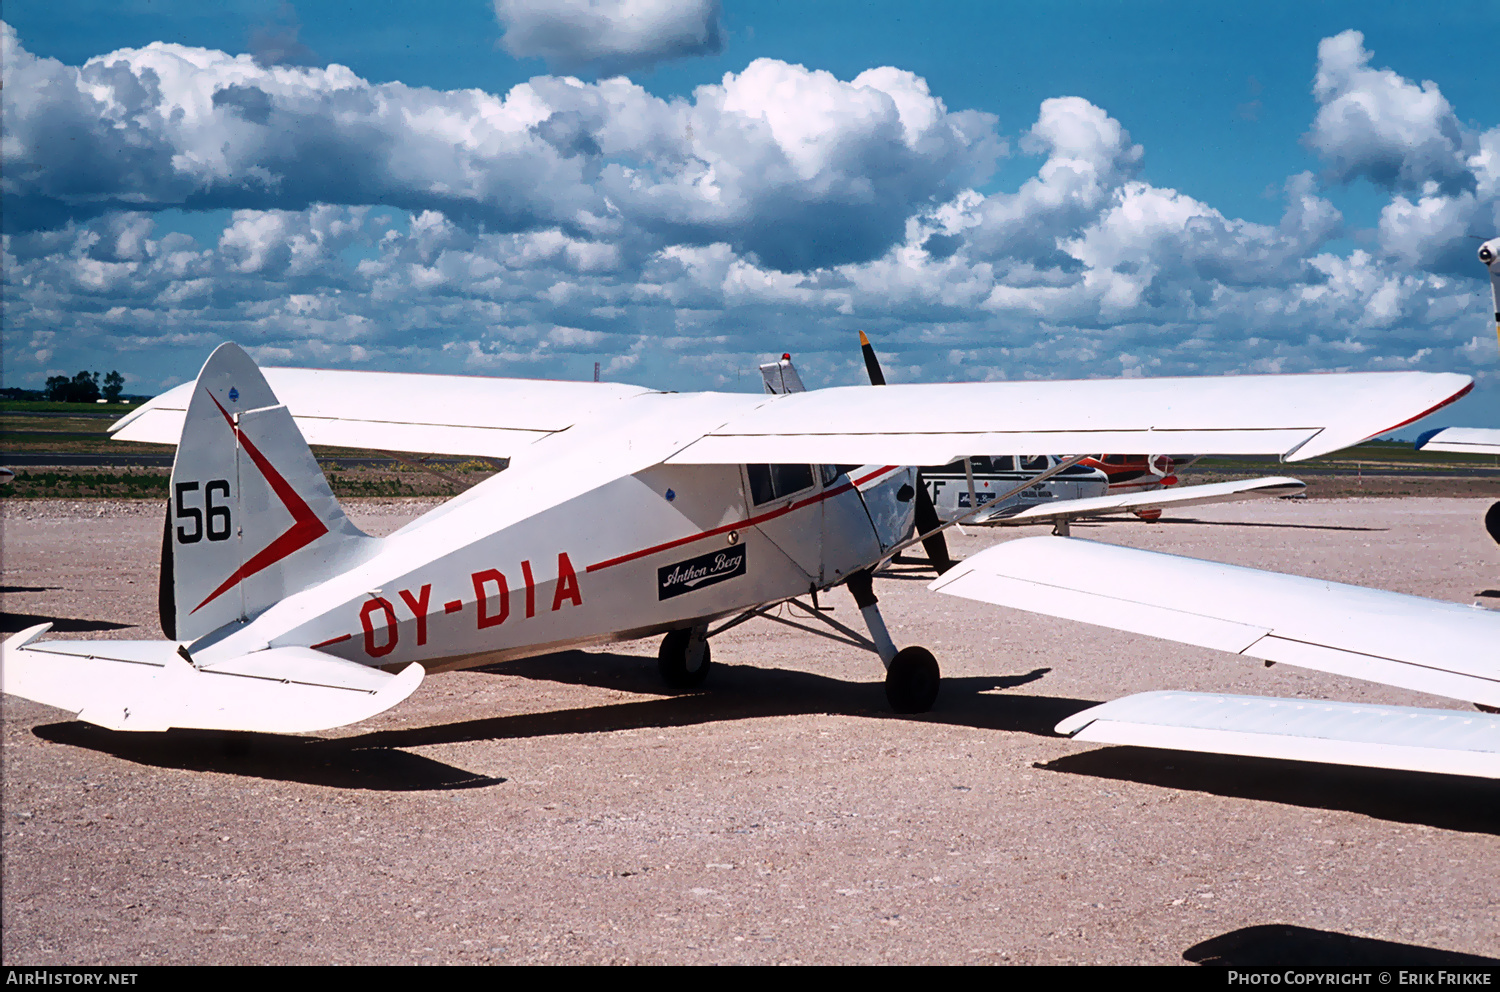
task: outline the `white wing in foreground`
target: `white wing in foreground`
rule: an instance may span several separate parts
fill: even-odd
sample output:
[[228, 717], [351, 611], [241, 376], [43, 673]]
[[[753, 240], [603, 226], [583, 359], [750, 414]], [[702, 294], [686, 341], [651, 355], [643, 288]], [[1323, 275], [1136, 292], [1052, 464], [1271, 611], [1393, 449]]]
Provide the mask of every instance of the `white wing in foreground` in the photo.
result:
[[1083, 741], [1426, 772], [1500, 778], [1500, 716], [1420, 708], [1168, 691], [1136, 694], [1079, 712], [1058, 724], [1055, 730]]
[[[1500, 613], [1370, 589], [1065, 538], [1037, 537], [1001, 544], [965, 560], [929, 586], [940, 591], [992, 603], [1500, 707]], [[1078, 713], [1058, 725], [1057, 731], [1091, 741], [1500, 778], [1500, 718], [1476, 713], [1205, 694], [1158, 692], [1127, 697]]]
[[1135, 511], [1205, 505], [1258, 498], [1294, 496], [1306, 488], [1300, 480], [1282, 477], [1265, 477], [1255, 479], [1177, 487], [1155, 491], [1059, 501], [1054, 504], [1033, 505], [1013, 514], [984, 517], [974, 522], [981, 524], [1001, 526], [1033, 524], [1100, 516]]
[[1123, 630], [1494, 706], [1500, 706], [1500, 613], [1395, 593], [1075, 539], [1050, 537], [1028, 538], [997, 545], [963, 561], [929, 586], [945, 593]]
[[409, 697], [423, 680], [423, 666], [414, 664], [394, 675], [303, 647], [272, 648], [198, 668], [179, 655], [177, 641], [107, 641], [30, 643], [51, 626], [44, 623], [8, 638], [0, 649], [0, 691], [75, 713], [82, 720], [115, 730], [162, 731], [176, 727], [281, 733], [303, 733], [346, 725], [385, 711]]
[[1484, 454], [1500, 455], [1500, 429], [1450, 427], [1424, 434], [1417, 440], [1416, 449], [1424, 451]]

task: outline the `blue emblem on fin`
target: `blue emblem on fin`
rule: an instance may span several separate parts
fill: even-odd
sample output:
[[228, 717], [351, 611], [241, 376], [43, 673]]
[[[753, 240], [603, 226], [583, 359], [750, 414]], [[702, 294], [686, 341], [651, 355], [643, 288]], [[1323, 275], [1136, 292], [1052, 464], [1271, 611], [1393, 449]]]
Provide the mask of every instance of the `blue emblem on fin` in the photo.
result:
[[228, 398], [232, 401], [237, 401], [239, 396], [237, 388], [231, 387], [228, 394]]
[[665, 495], [666, 500], [670, 502], [675, 500], [676, 495], [673, 489], [670, 488], [666, 490]]

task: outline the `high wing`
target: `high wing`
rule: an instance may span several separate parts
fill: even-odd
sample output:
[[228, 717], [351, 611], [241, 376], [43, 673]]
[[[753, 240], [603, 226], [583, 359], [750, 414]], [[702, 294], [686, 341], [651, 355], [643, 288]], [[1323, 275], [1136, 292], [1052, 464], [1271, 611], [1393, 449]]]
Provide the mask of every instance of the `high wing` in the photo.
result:
[[[1275, 454], [1292, 461], [1316, 457], [1393, 429], [1457, 399], [1473, 386], [1466, 375], [1412, 372], [912, 385], [834, 388], [772, 396], [741, 394], [661, 394], [638, 386], [323, 370], [265, 369], [266, 379], [310, 444], [457, 455], [512, 457], [540, 439], [588, 423], [599, 423], [651, 396], [661, 404], [694, 405], [693, 422], [704, 426], [701, 435], [664, 460], [670, 464], [806, 463], [849, 464], [934, 464], [977, 451], [1052, 452], [1188, 450], [1219, 454]], [[180, 385], [112, 426], [115, 439], [176, 443], [191, 387]], [[705, 421], [694, 397], [709, 395], [719, 420]]]
[[1054, 504], [1034, 505], [1009, 514], [1002, 512], [993, 516], [981, 516], [975, 523], [988, 525], [1005, 526], [1059, 522], [1136, 511], [1204, 505], [1257, 498], [1294, 496], [1304, 491], [1305, 485], [1300, 480], [1283, 477], [1264, 477], [1255, 479], [1176, 487], [1171, 489], [1060, 501]]
[[874, 390], [863, 387], [838, 387], [772, 397], [714, 430], [667, 461], [678, 464], [724, 464], [760, 462], [941, 464], [974, 452], [1055, 453], [1189, 451], [1219, 454], [1277, 454], [1290, 462], [1320, 456], [1386, 432], [1456, 400], [1473, 386], [1468, 377], [1456, 374], [1354, 373], [1346, 374], [898, 385]]
[[1416, 443], [1417, 450], [1425, 451], [1500, 455], [1500, 429], [1450, 427], [1422, 434]]
[[[308, 444], [352, 448], [489, 457], [511, 457], [531, 443], [604, 413], [621, 401], [655, 391], [630, 385], [443, 375], [281, 368], [260, 369], [278, 401], [286, 405]], [[114, 440], [176, 444], [182, 430], [194, 383], [185, 383], [157, 396], [110, 427]]]
[[[992, 603], [1461, 699], [1500, 708], [1500, 613], [1371, 589], [1066, 538], [1036, 537], [1000, 544], [966, 560], [929, 586], [935, 590]], [[1221, 716], [1252, 711], [1222, 708], [1209, 720], [1198, 705], [1179, 707], [1129, 697], [1063, 721], [1058, 732], [1076, 732], [1112, 713], [1129, 712], [1128, 718], [1108, 720], [1114, 742], [1396, 767], [1358, 744], [1392, 744], [1374, 732], [1355, 742], [1339, 735], [1355, 710], [1280, 712], [1272, 723], [1280, 730], [1256, 732]], [[1473, 714], [1432, 709], [1428, 725], [1470, 728], [1427, 738], [1439, 750], [1500, 752], [1500, 721], [1485, 723]], [[1500, 776], [1500, 766], [1491, 760], [1487, 772], [1472, 771], [1473, 763], [1455, 756], [1450, 764], [1428, 762], [1423, 769]], [[1307, 746], [1295, 754], [1286, 754], [1286, 739], [1305, 737], [1350, 745], [1344, 749]], [[1245, 705], [1265, 709], [1269, 701]]]

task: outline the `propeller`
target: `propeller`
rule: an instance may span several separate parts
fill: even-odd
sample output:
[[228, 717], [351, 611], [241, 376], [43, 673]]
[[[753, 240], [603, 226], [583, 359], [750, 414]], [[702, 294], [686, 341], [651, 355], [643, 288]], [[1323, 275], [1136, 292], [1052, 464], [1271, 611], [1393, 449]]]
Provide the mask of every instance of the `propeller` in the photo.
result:
[[[922, 534], [937, 530], [941, 524], [919, 468], [917, 472], [917, 482], [915, 494], [915, 517], [916, 533]], [[944, 534], [940, 530], [921, 541], [929, 560], [940, 575], [954, 566], [957, 562], [950, 556]], [[872, 386], [884, 386], [886, 381], [874, 349], [865, 333], [860, 331], [861, 349], [869, 378]]]

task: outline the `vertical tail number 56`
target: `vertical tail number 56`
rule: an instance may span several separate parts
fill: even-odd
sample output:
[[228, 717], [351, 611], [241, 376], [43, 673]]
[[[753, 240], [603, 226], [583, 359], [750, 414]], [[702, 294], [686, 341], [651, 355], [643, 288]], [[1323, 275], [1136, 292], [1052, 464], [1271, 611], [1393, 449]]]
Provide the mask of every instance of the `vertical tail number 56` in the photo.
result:
[[202, 485], [203, 508], [188, 503], [196, 503], [200, 482], [180, 482], [175, 485], [175, 513], [178, 524], [176, 531], [177, 541], [182, 544], [194, 544], [206, 538], [210, 541], [224, 541], [229, 539], [232, 531], [231, 513], [228, 506], [215, 501], [216, 496], [228, 501], [231, 491], [228, 480], [216, 479]]

